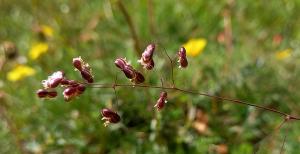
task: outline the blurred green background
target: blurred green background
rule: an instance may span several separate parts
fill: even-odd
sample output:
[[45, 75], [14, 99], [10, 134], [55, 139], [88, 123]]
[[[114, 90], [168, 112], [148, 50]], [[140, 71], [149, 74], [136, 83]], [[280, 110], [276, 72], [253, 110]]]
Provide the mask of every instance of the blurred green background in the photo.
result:
[[[171, 56], [175, 56], [179, 47], [193, 39], [205, 40], [203, 49], [197, 49], [195, 55], [188, 56], [189, 66], [186, 70], [174, 68], [176, 84], [179, 87], [242, 100], [274, 108], [284, 112], [299, 116], [300, 84], [300, 13], [300, 0], [257, 1], [249, 0], [213, 0], [209, 1], [193, 0], [144, 0], [140, 1], [128, 0], [71, 0], [0, 0], [0, 41], [1, 45], [0, 66], [0, 153], [119, 153], [140, 153], [145, 154], [160, 153], [213, 153], [222, 154], [231, 153], [238, 154], [255, 153], [279, 153], [285, 137], [284, 153], [299, 153], [300, 131], [300, 122], [288, 122], [277, 132], [272, 133], [282, 120], [279, 115], [249, 107], [234, 104], [200, 96], [194, 96], [176, 92], [169, 92], [168, 102], [162, 111], [158, 112], [153, 107], [159, 96], [160, 90], [154, 89], [135, 89], [117, 88], [117, 97], [112, 89], [104, 89], [90, 88], [78, 98], [70, 102], [65, 102], [60, 94], [57, 98], [48, 100], [38, 99], [35, 94], [36, 90], [42, 87], [41, 82], [54, 71], [63, 70], [69, 78], [80, 80], [80, 75], [72, 69], [72, 58], [80, 56], [91, 65], [97, 83], [113, 83], [118, 73], [118, 83], [130, 83], [112, 62], [119, 57], [126, 57], [136, 69], [142, 70], [137, 61], [146, 45], [152, 42], [159, 43], [154, 58], [156, 65], [153, 71], [143, 71], [146, 78], [146, 84], [160, 85], [160, 78], [164, 79], [166, 86], [170, 85], [170, 64], [162, 52], [164, 46]], [[123, 117], [120, 123], [104, 127], [99, 115], [99, 110], [105, 107], [112, 107]], [[197, 48], [197, 44], [192, 44], [190, 50]]]

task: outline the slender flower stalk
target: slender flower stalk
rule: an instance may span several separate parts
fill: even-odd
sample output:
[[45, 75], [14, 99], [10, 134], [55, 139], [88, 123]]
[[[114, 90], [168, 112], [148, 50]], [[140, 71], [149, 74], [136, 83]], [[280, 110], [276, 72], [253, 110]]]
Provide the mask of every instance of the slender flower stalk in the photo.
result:
[[[131, 84], [118, 84], [115, 80], [115, 83], [111, 84], [100, 84], [94, 83], [94, 78], [92, 74], [92, 71], [88, 63], [84, 62], [81, 57], [74, 58], [72, 63], [76, 71], [79, 71], [84, 82], [68, 79], [62, 71], [55, 72], [45, 80], [42, 82], [44, 89], [39, 89], [36, 93], [39, 98], [53, 98], [57, 96], [56, 88], [60, 85], [63, 89], [63, 94], [65, 101], [69, 101], [82, 94], [83, 94], [86, 88], [111, 88], [115, 91], [117, 87], [130, 88], [147, 88], [160, 89], [164, 90], [160, 94], [160, 96], [154, 106], [159, 111], [164, 108], [167, 101], [168, 96], [167, 91], [175, 91], [193, 95], [204, 96], [233, 103], [247, 106], [251, 106], [262, 110], [275, 113], [280, 115], [284, 117], [285, 121], [296, 120], [300, 120], [300, 118], [284, 112], [271, 108], [239, 100], [219, 96], [211, 95], [211, 94], [188, 90], [176, 87], [175, 85], [173, 71], [173, 62], [169, 55], [167, 54], [166, 50], [164, 50], [171, 64], [172, 74], [172, 81], [173, 85], [171, 87], [167, 87], [162, 84], [162, 86], [157, 86], [142, 84], [145, 80], [145, 78], [142, 73], [133, 68], [131, 64], [125, 60], [127, 58], [117, 58], [114, 63], [117, 68], [121, 70], [128, 79], [135, 84], [134, 86]], [[154, 63], [153, 56], [155, 48], [155, 44], [149, 44], [138, 61], [145, 69], [150, 70], [154, 68]], [[102, 120], [104, 120], [104, 125], [106, 126], [111, 123], [116, 123], [120, 122], [121, 118], [117, 113], [110, 109], [106, 108], [99, 111], [103, 117]], [[188, 64], [185, 47], [181, 47], [177, 53], [179, 68], [186, 68]]]
[[300, 117], [294, 116], [290, 114], [276, 110], [276, 109], [263, 106], [252, 103], [250, 103], [236, 99], [229, 98], [220, 96], [216, 96], [211, 94], [200, 92], [189, 90], [184, 89], [175, 87], [155, 86], [151, 85], [137, 85], [133, 86], [130, 84], [120, 84], [116, 83], [112, 84], [102, 84], [95, 83], [91, 84], [87, 84], [87, 87], [92, 88], [99, 88], [101, 89], [122, 87], [125, 88], [142, 88], [161, 89], [173, 91], [176, 91], [188, 94], [202, 96], [213, 98], [220, 100], [222, 100], [233, 103], [242, 105], [255, 107], [255, 108], [278, 114], [286, 118], [288, 117], [288, 120], [300, 120]]

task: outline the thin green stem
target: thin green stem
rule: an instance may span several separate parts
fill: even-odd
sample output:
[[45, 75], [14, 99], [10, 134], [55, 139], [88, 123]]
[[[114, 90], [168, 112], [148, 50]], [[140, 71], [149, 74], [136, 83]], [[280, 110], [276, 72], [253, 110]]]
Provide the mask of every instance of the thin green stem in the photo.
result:
[[127, 23], [134, 42], [134, 46], [137, 56], [140, 56], [141, 49], [140, 45], [139, 40], [136, 29], [133, 23], [132, 19], [124, 5], [122, 1], [123, 0], [118, 0], [117, 3], [118, 6], [125, 19]]
[[174, 65], [173, 60], [172, 59], [167, 52], [166, 49], [162, 44], [158, 43], [156, 44], [160, 45], [163, 49], [163, 50], [169, 61], [170, 62], [171, 72], [172, 87], [175, 87], [174, 72], [174, 67], [173, 69]]
[[280, 111], [275, 109], [259, 105], [254, 104], [239, 100], [225, 97], [212, 95], [211, 94], [194, 91], [182, 89], [181, 88], [173, 87], [156, 86], [150, 85], [141, 85], [123, 84], [116, 84], [118, 83], [112, 84], [100, 84], [94, 83], [92, 84], [87, 84], [89, 87], [94, 88], [114, 88], [118, 87], [135, 88], [139, 87], [142, 88], [164, 89], [167, 90], [179, 91], [185, 93], [202, 96], [204, 96], [221, 100], [227, 101], [233, 103], [238, 104], [255, 107], [256, 108], [271, 112], [278, 114], [287, 118], [290, 120], [300, 120], [300, 118]]

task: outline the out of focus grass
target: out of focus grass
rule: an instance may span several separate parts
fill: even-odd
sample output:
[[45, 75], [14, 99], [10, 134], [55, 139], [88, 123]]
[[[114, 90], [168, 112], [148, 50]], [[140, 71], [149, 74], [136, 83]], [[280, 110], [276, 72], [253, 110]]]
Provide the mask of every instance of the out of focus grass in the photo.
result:
[[[89, 89], [79, 98], [66, 104], [61, 96], [53, 100], [41, 100], [36, 97], [35, 91], [41, 87], [41, 81], [54, 71], [63, 69], [69, 78], [80, 79], [78, 72], [73, 71], [71, 63], [73, 57], [81, 56], [91, 64], [97, 83], [113, 83], [118, 71], [113, 64], [115, 57], [127, 57], [134, 66], [138, 67], [136, 50], [128, 24], [116, 0], [91, 1], [77, 0], [44, 1], [32, 0], [0, 0], [0, 31], [1, 53], [0, 66], [1, 72], [0, 89], [0, 153], [167, 153], [252, 153], [257, 150], [261, 153], [279, 153], [285, 135], [286, 139], [284, 148], [286, 153], [295, 153], [299, 152], [300, 130], [299, 122], [287, 123], [276, 133], [271, 134], [275, 127], [282, 121], [282, 117], [250, 107], [241, 106], [216, 100], [174, 92], [169, 92], [169, 101], [162, 112], [156, 112], [153, 106], [159, 95], [159, 90], [139, 90], [117, 89], [117, 100], [113, 90], [103, 89]], [[165, 47], [170, 55], [175, 55], [179, 47], [192, 38], [203, 38], [208, 42], [202, 53], [189, 58], [189, 67], [184, 70], [175, 70], [176, 86], [243, 100], [277, 109], [295, 115], [299, 115], [300, 85], [300, 70], [299, 51], [300, 1], [279, 0], [275, 1], [229, 0], [211, 1], [183, 0], [171, 1], [148, 0], [140, 1], [126, 0], [122, 2], [126, 8], [136, 30], [141, 49], [151, 42], [157, 42]], [[159, 85], [161, 77], [170, 82], [170, 68], [166, 57], [162, 53], [163, 49], [160, 45], [155, 54], [156, 70], [146, 73], [146, 82], [155, 85]], [[99, 110], [104, 107], [111, 107], [113, 104], [122, 117], [122, 123], [105, 127], [99, 117]], [[8, 80], [7, 74], [21, 63], [35, 69], [35, 74], [13, 82]], [[29, 51], [38, 43], [46, 43], [48, 50], [37, 59], [30, 58]], [[4, 55], [4, 44], [15, 44], [17, 54], [10, 56]], [[47, 34], [41, 30], [43, 26], [51, 27], [53, 34]], [[119, 71], [118, 82], [125, 83], [129, 82]], [[264, 137], [271, 133], [269, 138]]]

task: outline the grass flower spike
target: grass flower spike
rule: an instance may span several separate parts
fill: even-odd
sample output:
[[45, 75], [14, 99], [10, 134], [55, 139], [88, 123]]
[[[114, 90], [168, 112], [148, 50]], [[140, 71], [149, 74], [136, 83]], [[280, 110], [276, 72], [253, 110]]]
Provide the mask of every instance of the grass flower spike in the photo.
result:
[[100, 111], [102, 116], [103, 116], [102, 120], [106, 121], [104, 122], [104, 126], [107, 126], [111, 123], [118, 123], [120, 120], [121, 119], [119, 115], [115, 112], [107, 108], [105, 108]]
[[186, 56], [186, 51], [184, 47], [182, 47], [179, 49], [178, 56], [178, 61], [180, 66], [178, 67], [181, 68], [186, 68], [188, 66], [188, 62]]
[[78, 58], [73, 58], [73, 63], [72, 61], [74, 68], [75, 66], [75, 69], [79, 71], [83, 79], [87, 81], [88, 83], [92, 83], [94, 82], [94, 78], [92, 74], [92, 71], [88, 63], [84, 62], [81, 57], [76, 57]]
[[117, 68], [118, 67], [125, 75], [129, 80], [130, 78], [130, 81], [136, 84], [139, 84], [144, 82], [145, 80], [144, 76], [139, 72], [132, 67], [126, 60], [125, 58], [119, 58], [115, 60], [115, 64]]
[[[84, 83], [74, 80], [67, 79], [62, 71], [56, 71], [58, 72], [54, 72], [51, 76], [49, 76], [47, 80], [43, 80], [42, 82], [43, 86], [43, 89], [39, 89], [36, 94], [37, 94], [39, 98], [52, 98], [57, 96], [57, 92], [53, 89], [58, 87], [58, 85], [62, 85], [60, 86], [64, 88], [62, 95], [63, 94], [65, 101], [69, 101], [76, 97], [80, 95], [85, 91], [87, 83]], [[82, 78], [88, 82], [89, 83], [93, 82], [93, 77], [91, 74], [91, 69], [88, 64], [84, 62], [80, 57], [73, 59], [72, 63], [76, 70], [80, 71]]]
[[166, 102], [167, 104], [167, 92], [164, 91], [160, 93], [160, 96], [158, 100], [157, 101], [157, 102], [154, 107], [156, 107], [159, 112], [162, 108], [163, 110], [163, 108], [165, 104]]
[[149, 44], [146, 48], [142, 54], [142, 57], [138, 61], [145, 69], [150, 70], [154, 68], [153, 54], [155, 50], [155, 44]]
[[63, 79], [64, 77], [64, 73], [61, 71], [56, 71], [58, 72], [54, 72], [51, 76], [49, 76], [47, 80], [43, 80], [42, 82], [43, 86], [45, 89], [52, 88], [56, 88], [60, 83]]
[[35, 93], [37, 94], [39, 98], [53, 98], [57, 96], [57, 92], [55, 90], [51, 89], [40, 89]]

